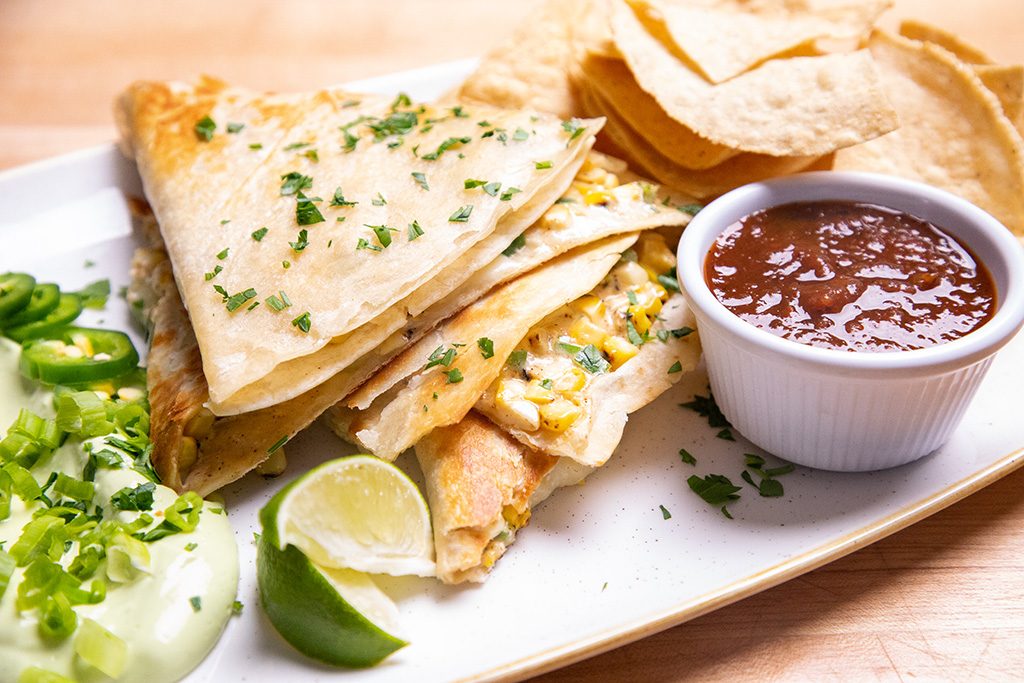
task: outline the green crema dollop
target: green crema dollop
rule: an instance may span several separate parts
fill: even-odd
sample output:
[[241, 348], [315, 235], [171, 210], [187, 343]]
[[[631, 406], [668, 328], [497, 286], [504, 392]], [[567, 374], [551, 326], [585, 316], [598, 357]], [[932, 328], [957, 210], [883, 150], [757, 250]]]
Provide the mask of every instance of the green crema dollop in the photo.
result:
[[0, 338], [0, 425], [11, 425], [0, 442], [0, 663], [0, 683], [113, 680], [158, 683], [182, 679], [209, 653], [237, 605], [238, 566], [237, 547], [223, 507], [190, 493], [180, 496], [158, 483], [149, 465], [149, 416], [144, 391], [129, 385], [104, 391], [47, 388], [18, 374], [19, 345]]

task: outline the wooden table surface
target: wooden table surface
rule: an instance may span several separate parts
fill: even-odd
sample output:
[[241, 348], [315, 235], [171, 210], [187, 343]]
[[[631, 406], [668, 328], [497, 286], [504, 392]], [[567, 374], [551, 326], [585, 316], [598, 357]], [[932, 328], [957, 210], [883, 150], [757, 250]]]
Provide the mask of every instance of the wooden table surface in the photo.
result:
[[[924, 521], [808, 574], [682, 625], [534, 679], [539, 683], [586, 683], [713, 681], [1006, 681], [1024, 678], [1024, 472], [1020, 470]], [[246, 86], [278, 90], [301, 90], [484, 53], [516, 23], [528, 17], [535, 2], [490, 3], [477, 0], [306, 0], [245, 2], [102, 0], [75, 3], [50, 0], [0, 0], [0, 170], [114, 140], [110, 102], [133, 79], [190, 79], [203, 72]], [[1024, 62], [1024, 0], [898, 0], [883, 22], [892, 28], [903, 15], [922, 18], [953, 29], [1003, 62]]]

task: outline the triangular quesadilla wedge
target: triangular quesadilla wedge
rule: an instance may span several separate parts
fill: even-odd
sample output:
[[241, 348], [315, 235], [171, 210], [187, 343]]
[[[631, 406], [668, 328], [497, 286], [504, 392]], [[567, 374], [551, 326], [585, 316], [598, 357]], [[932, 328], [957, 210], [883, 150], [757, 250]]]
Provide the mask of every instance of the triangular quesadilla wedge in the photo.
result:
[[701, 351], [694, 316], [674, 287], [675, 257], [658, 230], [642, 232], [635, 249], [636, 260], [623, 259], [592, 292], [548, 315], [516, 346], [501, 371], [474, 407], [521, 442], [548, 454], [570, 458], [591, 468], [605, 463], [619, 443], [628, 416], [667, 390], [681, 375], [697, 366]]
[[[379, 344], [377, 353], [419, 337], [416, 331], [430, 329], [496, 287], [574, 248], [608, 236], [666, 226], [686, 226], [697, 207], [693, 198], [668, 195], [658, 186], [636, 177], [628, 171], [624, 162], [592, 151], [577, 174], [571, 186], [543, 217], [514, 240], [499, 257], [475, 273], [453, 292], [410, 320], [391, 328], [402, 332]], [[351, 407], [364, 410], [381, 394], [404, 377], [393, 367], [374, 375], [347, 403]]]
[[[213, 410], [219, 414], [240, 413], [282, 402], [318, 385], [356, 359], [336, 356], [324, 363], [318, 351], [373, 320], [386, 309], [423, 288], [439, 299], [460, 283], [446, 268], [491, 234], [505, 235], [490, 247], [493, 254], [535, 221], [568, 186], [600, 127], [601, 121], [564, 121], [549, 115], [484, 107], [419, 105], [405, 99], [327, 90], [288, 96], [252, 92], [207, 79], [195, 86], [151, 82], [133, 85], [122, 98], [119, 113], [126, 148], [137, 161], [146, 192], [158, 221], [201, 352]], [[479, 266], [492, 260], [481, 253]]]
[[[392, 459], [436, 427], [456, 423], [474, 406], [519, 440], [552, 455], [566, 456], [588, 466], [602, 465], [618, 445], [628, 414], [654, 399], [699, 360], [700, 350], [692, 314], [678, 293], [670, 294], [663, 285], [673, 286], [675, 259], [663, 236], [656, 230], [642, 232], [637, 250], [625, 252], [635, 257], [607, 265], [591, 291], [556, 307], [543, 307], [533, 298], [525, 298], [516, 290], [529, 275], [498, 289], [411, 347], [350, 397], [346, 406], [334, 406], [324, 415], [335, 432], [386, 459]], [[554, 273], [573, 252], [530, 274], [538, 279]], [[365, 409], [356, 410], [368, 393], [376, 396]], [[476, 351], [484, 339], [493, 357]], [[451, 373], [457, 373], [458, 383], [452, 386]]]
[[537, 451], [512, 438], [475, 410], [470, 412], [457, 424], [437, 428], [422, 438], [415, 446], [415, 453], [424, 476], [426, 492], [432, 516], [437, 577], [445, 583], [483, 582], [498, 559], [515, 539], [517, 531], [528, 523], [532, 509], [558, 487], [580, 483], [591, 470], [570, 459], [551, 456]]
[[285, 450], [279, 445], [314, 420], [325, 409], [349, 393], [402, 350], [439, 323], [502, 282], [507, 281], [572, 248], [609, 235], [664, 224], [683, 224], [689, 221], [689, 205], [677, 203], [645, 181], [618, 182], [630, 178], [623, 162], [591, 152], [562, 199], [516, 240], [513, 246], [448, 296], [412, 320], [407, 318], [404, 308], [396, 311], [394, 324], [385, 329], [365, 325], [359, 338], [349, 335], [350, 353], [360, 358], [323, 383], [293, 399], [262, 409], [229, 416], [216, 416], [206, 408], [208, 392], [196, 339], [175, 285], [163, 242], [149, 207], [141, 201], [133, 208], [152, 248], [139, 251], [133, 264], [133, 279], [129, 294], [151, 327], [149, 361], [151, 394], [157, 407], [154, 413], [154, 462], [165, 483], [180, 491], [189, 489], [209, 493], [268, 461], [281, 462]]
[[[534, 324], [548, 313], [577, 298], [599, 282], [637, 237], [634, 233], [608, 238], [573, 250], [494, 290], [419, 340], [383, 369], [389, 389], [378, 396], [367, 410], [355, 411], [343, 406], [332, 407], [325, 415], [329, 425], [340, 435], [355, 442], [384, 460], [393, 460], [432, 429], [460, 421], [499, 372], [509, 353]], [[350, 397], [350, 404], [359, 403], [361, 388]]]

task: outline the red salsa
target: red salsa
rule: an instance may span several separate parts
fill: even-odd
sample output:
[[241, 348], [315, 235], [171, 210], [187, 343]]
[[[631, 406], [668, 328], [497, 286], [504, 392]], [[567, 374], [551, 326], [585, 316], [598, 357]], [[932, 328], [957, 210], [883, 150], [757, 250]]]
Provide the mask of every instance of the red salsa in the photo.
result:
[[936, 226], [907, 214], [870, 204], [841, 201], [818, 201], [786, 204], [754, 213], [732, 224], [711, 247], [705, 262], [705, 280], [717, 299], [739, 317], [778, 336], [814, 346], [843, 350], [876, 352], [918, 349], [958, 339], [984, 324], [996, 311], [995, 285], [987, 270], [964, 246]]

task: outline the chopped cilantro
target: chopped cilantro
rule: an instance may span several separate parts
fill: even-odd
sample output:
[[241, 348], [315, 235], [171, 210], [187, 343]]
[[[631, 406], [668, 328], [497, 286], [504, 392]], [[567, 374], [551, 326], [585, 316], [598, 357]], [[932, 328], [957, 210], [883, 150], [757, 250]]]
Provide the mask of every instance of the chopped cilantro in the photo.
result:
[[193, 611], [197, 613], [201, 611], [202, 607], [202, 601], [201, 596], [194, 596], [188, 599]]
[[452, 214], [449, 218], [449, 222], [468, 222], [471, 213], [473, 209], [473, 205], [469, 204], [461, 207]]
[[599, 374], [607, 372], [610, 367], [609, 362], [603, 357], [598, 349], [592, 344], [588, 344], [574, 357], [574, 361], [590, 374]]
[[664, 505], [659, 505], [662, 515], [664, 520], [667, 520], [671, 518], [671, 514], [668, 510]]
[[441, 143], [436, 151], [434, 152], [422, 155], [421, 158], [429, 160], [437, 160], [444, 152], [453, 147], [466, 144], [471, 141], [471, 137], [449, 137], [448, 139]]
[[226, 248], [216, 255], [216, 259], [223, 260], [227, 258], [229, 252], [229, 248]]
[[315, 203], [322, 200], [318, 197], [307, 198], [301, 191], [297, 191], [296, 216], [297, 223], [302, 226], [315, 224], [326, 221]]
[[692, 465], [696, 465], [696, 458], [685, 449], [680, 449], [679, 454], [683, 463]]
[[527, 351], [523, 349], [516, 349], [510, 353], [506, 361], [506, 364], [512, 367], [519, 368], [523, 367], [527, 359]]
[[292, 305], [290, 300], [283, 290], [281, 290], [278, 295], [272, 295], [265, 300], [268, 306], [269, 306], [275, 311], [280, 311]]
[[208, 114], [198, 121], [194, 126], [194, 130], [197, 137], [200, 141], [206, 142], [210, 142], [213, 138], [216, 125], [212, 118]]
[[363, 224], [367, 227], [371, 228], [376, 236], [382, 248], [387, 248], [392, 243], [391, 232], [397, 232], [396, 228], [390, 228], [385, 225], [377, 225]]
[[332, 207], [356, 206], [359, 202], [346, 200], [341, 187], [339, 185], [336, 189], [329, 205]]
[[697, 204], [691, 204], [689, 205], [677, 206], [676, 208], [681, 212], [686, 213], [692, 215], [696, 215], [704, 206]]
[[259, 243], [267, 233], [269, 228], [263, 227], [251, 233], [251, 238]]
[[741, 488], [736, 486], [724, 475], [710, 474], [702, 478], [697, 475], [691, 475], [687, 480], [689, 487], [707, 503], [713, 505], [721, 505], [725, 514], [725, 505], [740, 498], [737, 493]]
[[308, 333], [311, 327], [311, 314], [307, 311], [302, 314], [291, 321], [291, 324], [303, 332]]
[[245, 304], [250, 300], [256, 297], [257, 293], [255, 289], [250, 288], [243, 291], [227, 297], [225, 301], [226, 308], [229, 312], [233, 312]]
[[296, 194], [300, 193], [301, 191], [312, 187], [312, 178], [295, 171], [293, 171], [281, 176], [283, 182], [281, 186], [280, 193], [281, 196]]
[[526, 242], [525, 232], [517, 236], [502, 253], [505, 257], [510, 257], [517, 251], [525, 246]]
[[667, 372], [667, 374], [674, 374], [682, 372], [682, 367], [680, 361], [675, 361], [670, 367]]
[[124, 511], [146, 511], [151, 510], [154, 502], [154, 493], [156, 486], [153, 482], [146, 482], [133, 487], [124, 487], [112, 495], [110, 500], [112, 509]]
[[418, 237], [423, 235], [424, 231], [415, 219], [411, 224], [408, 225], [408, 241], [413, 241]]
[[372, 204], [375, 206], [382, 206], [387, 204], [386, 200], [381, 193], [378, 192], [377, 198], [372, 200]]
[[482, 337], [477, 339], [477, 345], [481, 353], [481, 355], [484, 359], [488, 359], [494, 356], [493, 342], [490, 338]]
[[526, 140], [529, 136], [528, 132], [521, 128], [517, 128], [512, 137], [513, 140], [517, 141], [521, 141]]
[[462, 382], [464, 378], [462, 374], [458, 368], [452, 368], [451, 370], [443, 371], [446, 376], [446, 383], [450, 384]]
[[501, 193], [499, 199], [502, 201], [509, 201], [512, 197], [514, 195], [521, 192], [520, 188], [512, 187], [508, 187], [505, 192]]
[[369, 250], [378, 252], [382, 251], [382, 247], [375, 245], [370, 244], [365, 238], [359, 238], [357, 242], [356, 250]]
[[413, 172], [411, 175], [416, 183], [424, 190], [429, 191], [429, 186], [425, 174], [421, 172]]
[[289, 242], [290, 245], [295, 252], [301, 252], [309, 245], [308, 236], [308, 231], [305, 229], [301, 229], [298, 234], [297, 240], [293, 242]]
[[226, 132], [232, 134], [237, 133], [241, 131], [245, 127], [245, 123], [235, 123], [229, 122], [226, 127]]

